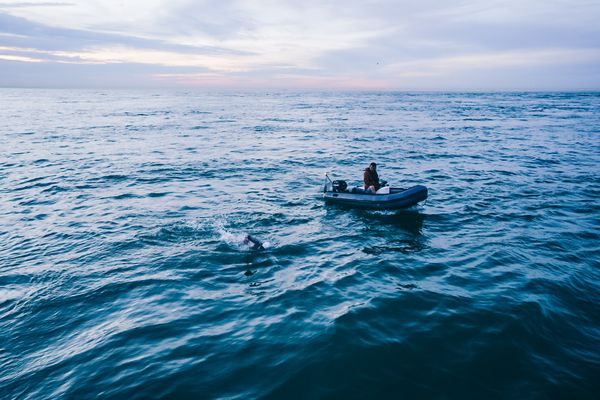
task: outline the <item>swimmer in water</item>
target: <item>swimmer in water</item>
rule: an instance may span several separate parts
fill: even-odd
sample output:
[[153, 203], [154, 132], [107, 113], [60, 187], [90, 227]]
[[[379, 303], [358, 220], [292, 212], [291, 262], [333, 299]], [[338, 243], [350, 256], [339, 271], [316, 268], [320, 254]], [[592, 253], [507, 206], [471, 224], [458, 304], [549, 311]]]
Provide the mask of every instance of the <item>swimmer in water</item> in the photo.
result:
[[263, 246], [263, 242], [256, 238], [251, 235], [246, 235], [246, 236], [243, 241], [244, 244], [250, 247], [251, 250], [265, 250], [265, 247]]

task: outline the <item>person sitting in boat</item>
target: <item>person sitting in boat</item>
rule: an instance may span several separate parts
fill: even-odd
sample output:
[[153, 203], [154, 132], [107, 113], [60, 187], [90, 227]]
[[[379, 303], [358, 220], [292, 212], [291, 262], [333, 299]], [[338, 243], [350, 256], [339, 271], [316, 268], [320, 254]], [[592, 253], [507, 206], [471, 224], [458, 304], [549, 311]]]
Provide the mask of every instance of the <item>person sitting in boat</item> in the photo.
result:
[[376, 162], [372, 162], [369, 167], [365, 169], [364, 174], [364, 187], [365, 191], [368, 191], [374, 194], [379, 190], [381, 186], [376, 168], [377, 168]]

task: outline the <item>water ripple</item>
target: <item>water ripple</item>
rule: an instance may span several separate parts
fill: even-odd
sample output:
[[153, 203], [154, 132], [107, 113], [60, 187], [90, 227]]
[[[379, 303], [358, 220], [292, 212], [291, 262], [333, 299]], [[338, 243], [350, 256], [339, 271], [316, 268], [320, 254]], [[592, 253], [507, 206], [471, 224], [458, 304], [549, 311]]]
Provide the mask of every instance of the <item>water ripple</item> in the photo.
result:
[[[0, 398], [465, 398], [595, 398], [600, 367], [599, 248], [600, 228], [600, 148], [597, 141], [600, 97], [597, 93], [232, 93], [14, 90], [2, 89], [5, 107], [0, 108], [0, 130], [7, 156], [0, 164]], [[424, 206], [398, 212], [357, 210], [324, 205], [319, 197], [325, 171], [358, 185], [363, 167], [377, 160], [382, 177], [399, 186], [428, 185], [430, 198]], [[248, 233], [264, 240], [267, 251], [250, 251], [242, 242]]]

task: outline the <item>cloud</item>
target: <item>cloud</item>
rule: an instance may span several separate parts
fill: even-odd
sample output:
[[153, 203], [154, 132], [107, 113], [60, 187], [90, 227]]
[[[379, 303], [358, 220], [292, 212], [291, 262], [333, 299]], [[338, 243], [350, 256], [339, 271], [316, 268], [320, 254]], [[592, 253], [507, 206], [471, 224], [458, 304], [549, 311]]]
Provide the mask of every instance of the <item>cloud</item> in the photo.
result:
[[57, 7], [72, 6], [76, 3], [58, 2], [15, 2], [13, 3], [0, 3], [0, 9], [12, 9], [23, 8], [44, 7]]
[[196, 67], [192, 68], [182, 67], [168, 67], [143, 64], [128, 63], [112, 64], [84, 64], [45, 62], [23, 62], [26, 60], [4, 60], [0, 56], [0, 87], [11, 87], [76, 88], [80, 87], [95, 88], [125, 88], [148, 87], [173, 87], [172, 82], [156, 79], [155, 76], [165, 73], [198, 73], [203, 70]]
[[106, 47], [112, 45], [128, 46], [138, 48], [171, 51], [182, 53], [224, 54], [247, 55], [251, 53], [215, 46], [199, 46], [171, 43], [165, 40], [140, 38], [136, 36], [115, 34], [77, 29], [59, 28], [33, 22], [23, 18], [0, 13], [0, 45], [19, 47], [34, 48], [42, 50], [53, 50], [74, 51], [85, 50], [91, 47]]
[[577, 64], [588, 62], [600, 63], [600, 53], [595, 49], [551, 49], [553, 50], [495, 52], [489, 53], [474, 54], [400, 62], [391, 64], [384, 67], [388, 72], [398, 75], [417, 76], [422, 73], [426, 76], [442, 75], [458, 71], [484, 70], [510, 68], [535, 67], [552, 65]]
[[236, 0], [221, 0], [217, 2], [208, 0], [191, 1], [177, 1], [168, 7], [164, 8], [162, 13], [154, 18], [152, 22], [152, 31], [182, 38], [189, 38], [202, 37], [220, 40], [231, 38], [249, 36], [261, 28], [261, 20]]
[[[42, 2], [0, 2], [0, 55], [6, 63], [69, 64], [79, 65], [112, 64], [110, 71], [117, 74], [121, 63], [125, 74], [138, 69], [154, 84], [194, 85], [289, 86], [395, 89], [417, 89], [525, 87], [528, 82], [535, 82], [534, 88], [578, 86], [600, 87], [598, 76], [600, 47], [600, 3], [582, 0], [539, 2], [531, 0], [448, 0], [441, 3], [436, 0], [407, 1], [403, 0], [292, 1], [208, 0], [132, 0], [125, 2], [114, 0], [89, 0], [81, 3]], [[154, 71], [126, 66], [143, 64], [156, 67]], [[57, 73], [62, 69], [48, 69]]]

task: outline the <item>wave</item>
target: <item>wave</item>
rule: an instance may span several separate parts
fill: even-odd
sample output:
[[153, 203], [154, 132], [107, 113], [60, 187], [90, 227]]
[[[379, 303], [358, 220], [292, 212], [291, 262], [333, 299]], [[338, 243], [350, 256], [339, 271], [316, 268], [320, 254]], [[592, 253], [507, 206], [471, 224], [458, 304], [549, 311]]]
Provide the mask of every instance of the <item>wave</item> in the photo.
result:
[[[27, 112], [0, 113], [6, 158], [1, 164], [0, 249], [0, 394], [7, 398], [195, 398], [398, 397], [593, 397], [598, 391], [594, 379], [598, 371], [598, 257], [600, 180], [597, 135], [600, 103], [598, 94], [534, 93], [314, 93], [226, 94], [162, 91], [156, 96], [125, 91], [73, 92], [57, 90], [39, 95], [39, 115], [29, 119]], [[399, 187], [425, 183], [430, 197], [423, 206], [397, 212], [357, 210], [324, 205], [320, 193], [324, 170], [360, 185], [363, 168], [375, 159], [382, 177]], [[243, 241], [250, 233], [266, 243], [267, 251], [251, 251]], [[59, 100], [73, 102], [61, 109]]]

